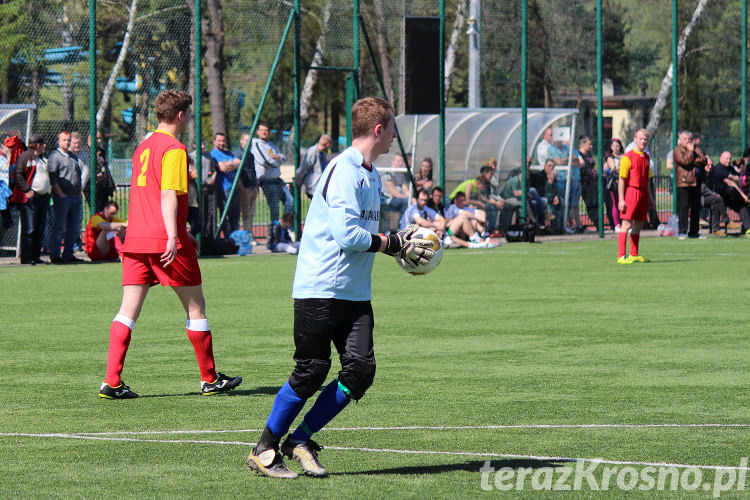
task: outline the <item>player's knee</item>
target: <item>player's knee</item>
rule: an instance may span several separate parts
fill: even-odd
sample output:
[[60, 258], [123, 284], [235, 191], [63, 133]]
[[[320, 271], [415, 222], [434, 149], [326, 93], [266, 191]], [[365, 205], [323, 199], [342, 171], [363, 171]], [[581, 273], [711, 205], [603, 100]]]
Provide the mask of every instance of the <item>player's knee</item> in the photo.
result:
[[308, 359], [297, 361], [295, 368], [289, 380], [290, 385], [297, 395], [301, 398], [306, 399], [313, 395], [322, 385], [325, 380], [331, 365], [331, 360]]
[[357, 358], [359, 359], [349, 360], [343, 368], [339, 375], [339, 380], [343, 385], [349, 389], [350, 393], [349, 395], [351, 399], [357, 400], [361, 399], [366, 391], [372, 384], [375, 376], [376, 368], [375, 358]]

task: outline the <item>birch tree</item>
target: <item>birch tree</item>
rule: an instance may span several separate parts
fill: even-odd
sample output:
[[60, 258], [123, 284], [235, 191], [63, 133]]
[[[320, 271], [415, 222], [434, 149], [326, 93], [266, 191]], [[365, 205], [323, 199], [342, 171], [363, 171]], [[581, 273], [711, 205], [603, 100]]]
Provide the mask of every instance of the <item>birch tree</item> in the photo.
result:
[[[666, 103], [667, 97], [670, 93], [674, 76], [672, 71], [673, 65], [670, 61], [669, 67], [662, 81], [657, 97], [656, 101], [651, 111], [647, 129], [652, 136], [659, 126], [661, 121]], [[685, 27], [678, 40], [677, 47], [677, 65], [679, 65], [685, 54], [687, 40], [693, 31], [702, 15], [709, 0], [700, 0], [697, 5], [693, 13], [690, 21]]]
[[110, 73], [110, 75], [105, 85], [96, 115], [96, 126], [97, 130], [101, 128], [105, 114], [111, 100], [117, 77], [124, 64], [131, 40], [136, 18], [137, 6], [137, 0], [132, 0], [128, 12], [128, 20], [123, 38], [123, 41], [116, 61]]
[[454, 72], [459, 39], [464, 25], [467, 0], [459, 0], [456, 9], [456, 17], [454, 21], [451, 34], [446, 52], [444, 72], [444, 100], [447, 101]]

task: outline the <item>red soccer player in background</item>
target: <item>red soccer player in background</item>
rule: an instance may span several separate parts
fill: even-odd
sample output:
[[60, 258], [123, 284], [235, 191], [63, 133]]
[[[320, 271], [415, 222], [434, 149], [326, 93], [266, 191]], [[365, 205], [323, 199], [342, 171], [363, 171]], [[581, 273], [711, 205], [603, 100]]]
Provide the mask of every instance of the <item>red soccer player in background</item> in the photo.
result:
[[[622, 219], [621, 230], [618, 236], [618, 264], [630, 264], [640, 262], [647, 262], [647, 259], [639, 255], [639, 247], [640, 232], [644, 225], [647, 215], [649, 203], [655, 204], [649, 189], [649, 178], [653, 175], [650, 169], [650, 157], [645, 151], [649, 135], [647, 129], [640, 129], [635, 133], [634, 140], [636, 147], [622, 156], [618, 184], [619, 201], [618, 205]], [[626, 257], [627, 238], [630, 230], [631, 254]]]
[[124, 361], [131, 338], [131, 334], [150, 286], [157, 284], [173, 287], [187, 313], [186, 331], [197, 357], [201, 378], [201, 392], [205, 395], [228, 391], [241, 384], [242, 377], [229, 377], [215, 371], [211, 334], [206, 317], [201, 275], [197, 259], [197, 242], [186, 230], [188, 206], [188, 170], [186, 148], [176, 137], [185, 131], [190, 119], [191, 96], [184, 91], [164, 90], [157, 98], [155, 104], [158, 128], [139, 145], [133, 156], [128, 227], [123, 249], [122, 268], [123, 299], [120, 308], [110, 327], [110, 341], [106, 377], [98, 396], [109, 399], [131, 399], [139, 396], [120, 380]]

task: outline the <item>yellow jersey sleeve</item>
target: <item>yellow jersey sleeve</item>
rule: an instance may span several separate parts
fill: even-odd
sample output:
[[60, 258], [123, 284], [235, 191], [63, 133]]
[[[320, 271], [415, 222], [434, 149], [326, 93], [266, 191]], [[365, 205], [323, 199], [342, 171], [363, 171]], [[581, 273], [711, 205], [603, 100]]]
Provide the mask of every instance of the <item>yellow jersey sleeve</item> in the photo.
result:
[[631, 169], [631, 162], [629, 156], [622, 156], [620, 162], [619, 177], [624, 178], [628, 178], [630, 167]]
[[173, 149], [166, 152], [162, 158], [162, 167], [161, 190], [174, 190], [179, 195], [188, 193], [188, 180], [187, 157], [184, 149]]
[[96, 214], [95, 215], [91, 217], [91, 227], [97, 229], [99, 229], [99, 224], [106, 221], [100, 215]]

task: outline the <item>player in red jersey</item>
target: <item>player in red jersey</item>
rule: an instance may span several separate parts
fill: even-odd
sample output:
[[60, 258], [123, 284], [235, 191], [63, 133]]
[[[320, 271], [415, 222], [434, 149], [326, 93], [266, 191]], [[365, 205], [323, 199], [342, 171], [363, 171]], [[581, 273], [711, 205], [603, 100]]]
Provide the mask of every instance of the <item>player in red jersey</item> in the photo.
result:
[[[646, 129], [640, 129], [635, 132], [634, 141], [636, 147], [623, 156], [620, 163], [620, 171], [618, 184], [619, 198], [618, 206], [622, 219], [621, 230], [618, 236], [618, 264], [629, 264], [648, 261], [644, 257], [640, 256], [638, 248], [641, 230], [646, 220], [649, 203], [655, 204], [649, 188], [649, 178], [653, 175], [650, 169], [650, 156], [644, 152], [650, 135]], [[630, 232], [631, 251], [630, 255], [626, 256], [627, 237], [629, 228]]]
[[242, 377], [229, 377], [215, 371], [211, 333], [205, 313], [205, 302], [201, 285], [201, 276], [197, 258], [197, 242], [186, 230], [188, 203], [188, 170], [186, 148], [176, 137], [185, 131], [190, 119], [191, 95], [183, 91], [165, 90], [158, 95], [155, 104], [158, 128], [139, 145], [133, 156], [128, 227], [123, 249], [122, 268], [123, 299], [118, 313], [111, 324], [106, 377], [98, 396], [109, 399], [131, 399], [139, 396], [121, 381], [121, 375], [133, 328], [150, 287], [158, 283], [173, 288], [187, 312], [187, 335], [195, 350], [201, 377], [201, 392], [205, 395], [228, 391], [241, 384]]

